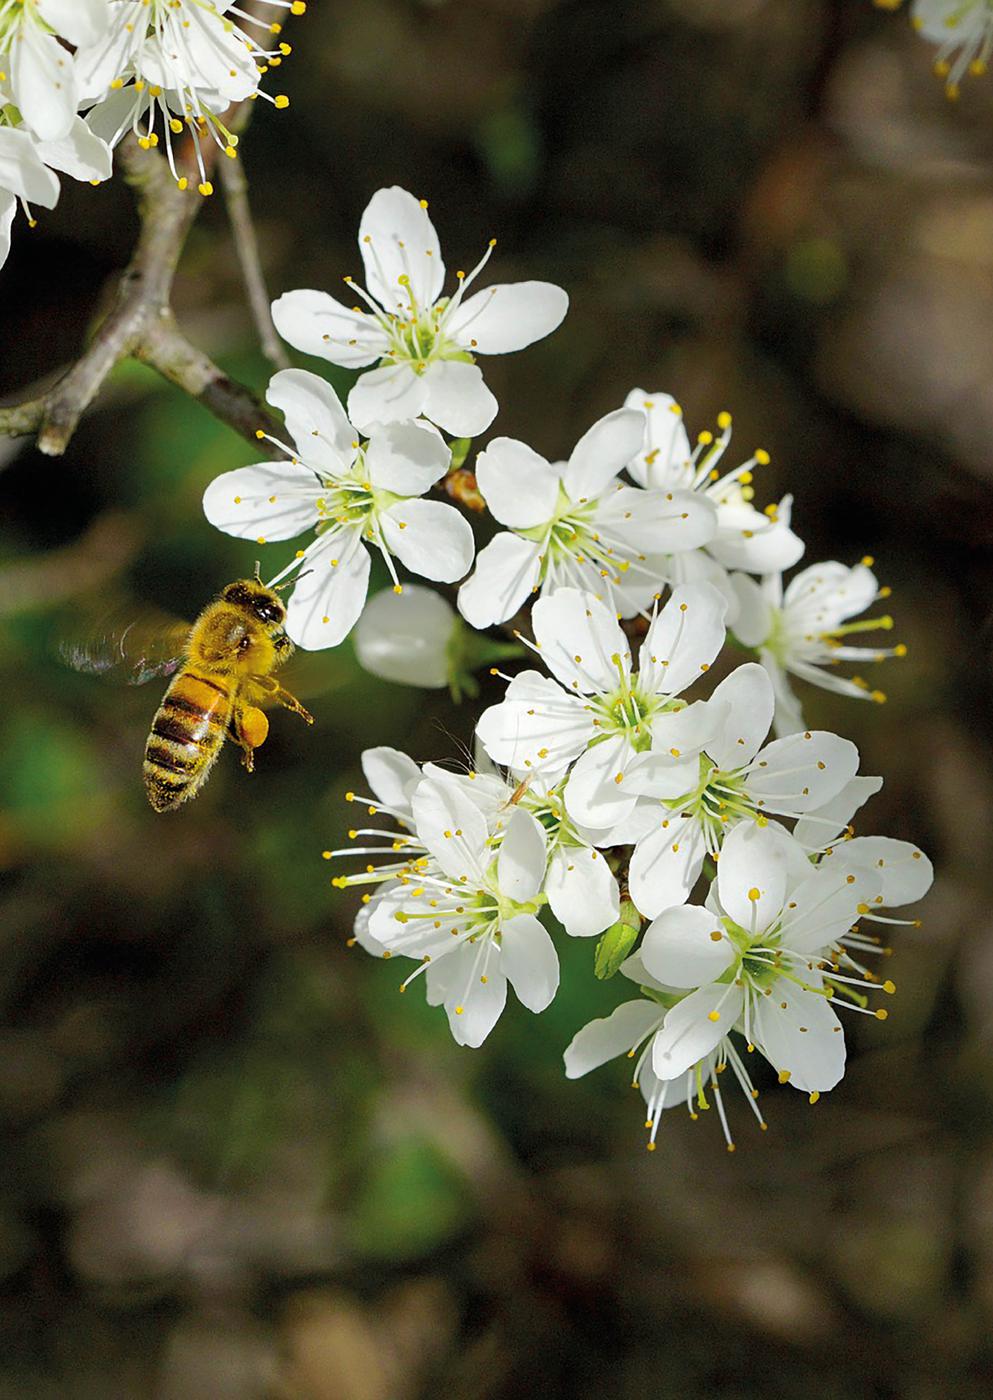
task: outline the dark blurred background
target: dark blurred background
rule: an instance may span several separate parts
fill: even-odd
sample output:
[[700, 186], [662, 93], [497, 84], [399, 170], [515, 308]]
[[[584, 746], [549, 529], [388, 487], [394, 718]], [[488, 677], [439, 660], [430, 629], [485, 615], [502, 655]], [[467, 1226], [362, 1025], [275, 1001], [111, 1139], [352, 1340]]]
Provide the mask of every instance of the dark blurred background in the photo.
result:
[[[676, 394], [694, 431], [732, 410], [738, 449], [769, 448], [761, 500], [792, 490], [808, 561], [874, 555], [910, 656], [873, 675], [891, 697], [883, 709], [806, 693], [810, 723], [850, 734], [886, 785], [861, 827], [919, 841], [940, 871], [920, 929], [896, 930], [890, 1021], [849, 1018], [850, 1073], [818, 1106], [763, 1080], [767, 1135], [734, 1103], [738, 1153], [728, 1157], [716, 1122], [670, 1113], [651, 1157], [623, 1062], [569, 1085], [559, 1056], [576, 1028], [630, 991], [591, 979], [592, 943], [563, 941], [564, 987], [540, 1019], [512, 1004], [483, 1051], [460, 1050], [418, 991], [399, 998], [396, 972], [347, 947], [353, 896], [332, 891], [320, 851], [342, 840], [362, 747], [394, 742], [420, 759], [452, 757], [471, 734], [475, 711], [364, 676], [347, 646], [324, 658], [313, 731], [281, 715], [250, 779], [228, 752], [194, 806], [161, 818], [144, 804], [139, 763], [158, 688], [117, 689], [59, 666], [57, 640], [94, 609], [140, 602], [192, 616], [219, 585], [250, 570], [254, 550], [209, 528], [198, 506], [206, 482], [253, 456], [246, 444], [139, 366], [122, 367], [60, 461], [0, 442], [0, 1121], [0, 1398], [91, 1400], [465, 1400], [734, 1397], [987, 1397], [993, 1386], [993, 949], [989, 669], [993, 451], [993, 79], [975, 80], [951, 106], [908, 22], [859, 0], [449, 0], [312, 0], [274, 87], [292, 95], [288, 112], [260, 106], [242, 147], [271, 289], [337, 286], [360, 266], [354, 237], [362, 207], [379, 185], [398, 183], [429, 199], [450, 267], [467, 266], [496, 234], [492, 278], [549, 277], [569, 288], [573, 309], [560, 332], [528, 351], [484, 367], [502, 405], [496, 427], [556, 458], [635, 385]], [[95, 190], [68, 182], [60, 205], [32, 234], [21, 221], [5, 271], [0, 387], [7, 396], [72, 357], [101, 305], [100, 285], [127, 260], [136, 221], [120, 180]], [[194, 226], [176, 293], [183, 326], [235, 376], [265, 385], [219, 195]]]

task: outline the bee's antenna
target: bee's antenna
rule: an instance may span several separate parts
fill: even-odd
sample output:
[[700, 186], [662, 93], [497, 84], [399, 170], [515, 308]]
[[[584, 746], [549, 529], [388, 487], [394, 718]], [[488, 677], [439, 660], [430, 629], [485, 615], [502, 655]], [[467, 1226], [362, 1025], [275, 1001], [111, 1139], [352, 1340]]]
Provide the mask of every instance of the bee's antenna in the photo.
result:
[[313, 569], [307, 569], [299, 574], [294, 578], [285, 580], [281, 583], [270, 585], [272, 591], [277, 592], [281, 591], [294, 585], [309, 574], [313, 572]]

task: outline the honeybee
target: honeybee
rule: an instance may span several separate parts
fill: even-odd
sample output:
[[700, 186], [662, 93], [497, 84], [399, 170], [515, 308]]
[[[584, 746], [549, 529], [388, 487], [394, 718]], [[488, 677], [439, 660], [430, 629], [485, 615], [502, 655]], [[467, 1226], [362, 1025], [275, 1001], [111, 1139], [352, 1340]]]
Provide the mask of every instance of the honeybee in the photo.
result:
[[272, 675], [292, 654], [294, 647], [284, 629], [286, 610], [276, 592], [257, 577], [233, 581], [203, 610], [193, 624], [168, 623], [152, 632], [133, 625], [95, 645], [62, 647], [63, 658], [78, 671], [103, 672], [127, 666], [129, 683], [141, 684], [157, 676], [173, 675], [153, 721], [144, 753], [143, 774], [148, 801], [157, 812], [172, 810], [194, 797], [205, 782], [228, 736], [242, 751], [242, 764], [250, 773], [254, 768], [254, 752], [266, 739], [270, 725], [263, 707], [278, 704], [313, 724], [313, 716]]

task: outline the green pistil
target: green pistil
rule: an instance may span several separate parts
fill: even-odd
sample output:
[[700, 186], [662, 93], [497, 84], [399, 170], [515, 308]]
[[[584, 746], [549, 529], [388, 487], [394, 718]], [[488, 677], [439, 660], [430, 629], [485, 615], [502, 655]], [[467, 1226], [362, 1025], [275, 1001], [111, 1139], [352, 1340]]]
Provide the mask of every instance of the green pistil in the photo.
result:
[[365, 474], [364, 451], [360, 451], [353, 466], [350, 477], [335, 478], [326, 482], [324, 492], [316, 501], [319, 518], [318, 533], [344, 525], [363, 524], [378, 515], [403, 498], [389, 491], [373, 487]]
[[619, 673], [620, 684], [616, 690], [605, 695], [590, 697], [589, 706], [597, 731], [597, 738], [593, 740], [594, 744], [608, 737], [622, 735], [636, 752], [646, 752], [652, 748], [652, 723], [659, 715], [680, 710], [686, 707], [686, 702], [680, 699], [669, 700], [653, 691], [645, 692], [639, 688], [637, 674], [628, 680], [624, 674], [620, 657], [616, 654], [612, 659]]
[[700, 755], [700, 777], [697, 787], [676, 799], [663, 800], [663, 805], [670, 811], [696, 816], [714, 848], [718, 844], [717, 833], [732, 819], [757, 818], [757, 809], [745, 791], [745, 778], [740, 770], [718, 770], [710, 759]]
[[402, 278], [401, 283], [407, 290], [411, 298], [411, 311], [409, 317], [390, 315], [382, 319], [383, 326], [391, 340], [390, 351], [383, 357], [382, 364], [406, 363], [417, 373], [423, 375], [430, 363], [440, 360], [453, 360], [474, 363], [474, 356], [446, 337], [443, 328], [444, 313], [448, 305], [448, 299], [441, 299], [426, 313], [416, 305], [406, 278]]

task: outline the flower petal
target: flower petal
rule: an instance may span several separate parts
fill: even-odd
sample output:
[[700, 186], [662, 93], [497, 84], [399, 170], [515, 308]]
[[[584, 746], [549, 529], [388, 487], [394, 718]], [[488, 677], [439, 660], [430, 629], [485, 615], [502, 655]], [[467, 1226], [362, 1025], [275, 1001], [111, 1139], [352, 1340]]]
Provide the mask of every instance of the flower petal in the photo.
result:
[[650, 393], [635, 388], [625, 398], [625, 407], [641, 409], [646, 415], [646, 431], [641, 449], [628, 465], [629, 475], [640, 485], [648, 488], [665, 490], [690, 486], [694, 473], [691, 458], [692, 451], [679, 408], [672, 396], [662, 392]]
[[561, 588], [539, 600], [532, 610], [532, 625], [544, 662], [563, 686], [581, 694], [612, 691], [617, 685], [622, 673], [630, 674], [630, 650], [628, 642], [614, 615], [592, 596], [570, 588]]
[[21, 25], [10, 53], [10, 86], [24, 122], [42, 141], [58, 141], [67, 135], [76, 118], [77, 89], [72, 55], [54, 36], [43, 32], [35, 23], [28, 22]]
[[765, 670], [758, 663], [748, 663], [737, 668], [716, 687], [711, 698], [712, 703], [724, 702], [728, 708], [726, 721], [720, 734], [707, 742], [707, 752], [721, 770], [732, 771], [749, 763], [766, 737], [772, 722], [775, 701], [771, 682]]
[[441, 293], [445, 272], [437, 234], [427, 212], [426, 205], [398, 185], [376, 191], [364, 212], [359, 227], [359, 245], [364, 265], [367, 288], [386, 310], [411, 315], [411, 294], [420, 310], [430, 309]]
[[643, 999], [622, 1003], [607, 1017], [591, 1021], [576, 1034], [564, 1053], [565, 1074], [568, 1079], [578, 1078], [616, 1057], [631, 1052], [660, 1022], [662, 1013], [659, 1004]]
[[668, 1011], [653, 1044], [652, 1067], [659, 1079], [670, 1080], [683, 1073], [711, 1052], [734, 1024], [741, 1010], [743, 999], [742, 989], [734, 985], [712, 984], [689, 994]]
[[855, 838], [836, 848], [821, 860], [818, 869], [832, 869], [838, 865], [859, 861], [871, 869], [881, 882], [879, 901], [884, 907], [899, 907], [916, 902], [924, 897], [933, 883], [933, 866], [928, 857], [918, 848], [910, 843], [892, 838], [871, 836]]
[[454, 582], [464, 578], [472, 565], [474, 542], [471, 526], [454, 507], [438, 501], [410, 498], [391, 506], [378, 517], [388, 549], [412, 572], [435, 581]]
[[622, 486], [606, 495], [597, 516], [597, 524], [609, 528], [627, 550], [650, 554], [670, 554], [699, 549], [713, 538], [716, 528], [716, 510], [702, 494], [686, 491], [648, 491], [628, 486]]
[[682, 795], [688, 788], [675, 791], [666, 782], [666, 768], [672, 760], [681, 760], [680, 767], [710, 744], [726, 725], [727, 708], [721, 701], [713, 699], [709, 701], [698, 701], [679, 709], [667, 710], [656, 716], [652, 723], [653, 745], [651, 756], [653, 763], [649, 766], [645, 791], [657, 796], [674, 797]]
[[862, 864], [845, 848], [827, 867], [818, 868], [790, 891], [789, 901], [781, 923], [781, 941], [783, 946], [816, 959], [825, 950], [842, 938], [857, 921], [860, 907], [868, 904], [878, 896], [881, 886], [879, 873]]
[[427, 974], [429, 1004], [444, 1004], [453, 1038], [459, 1044], [477, 1049], [489, 1035], [504, 1010], [507, 994], [507, 982], [491, 940], [487, 940], [487, 945], [481, 949], [476, 945], [466, 943], [431, 964]]
[[716, 536], [708, 547], [715, 558], [726, 568], [761, 574], [775, 573], [792, 567], [804, 553], [805, 545], [789, 527], [792, 499], [789, 495], [780, 502], [776, 517], [771, 519], [748, 504], [720, 505], [718, 511], [718, 528]]
[[416, 374], [408, 363], [385, 365], [362, 374], [350, 391], [347, 402], [348, 416], [353, 424], [364, 433], [382, 424], [415, 419], [422, 414], [427, 399], [426, 376]]
[[854, 815], [869, 798], [880, 790], [883, 784], [882, 777], [858, 776], [849, 781], [833, 798], [800, 818], [794, 829], [794, 838], [806, 849], [811, 851], [820, 850], [831, 844], [850, 824]]
[[92, 131], [85, 121], [76, 116], [66, 136], [57, 141], [39, 141], [36, 146], [38, 156], [46, 164], [78, 180], [101, 181], [109, 179], [112, 173], [113, 158], [109, 145]]
[[445, 474], [451, 464], [451, 452], [441, 435], [431, 424], [422, 421], [396, 423], [371, 429], [364, 460], [374, 486], [408, 497], [422, 495]]
[[773, 741], [759, 752], [748, 775], [748, 791], [763, 811], [790, 815], [815, 810], [836, 795], [856, 775], [859, 759], [858, 750], [852, 742], [827, 732], [809, 730]]
[[355, 433], [334, 390], [328, 382], [306, 370], [288, 369], [277, 372], [270, 380], [266, 395], [268, 402], [283, 413], [287, 428], [302, 460], [309, 466], [333, 472], [341, 472], [349, 467], [355, 456]]
[[9, 254], [11, 229], [13, 220], [17, 210], [17, 201], [13, 195], [0, 188], [0, 268], [2, 268]]
[[736, 953], [733, 944], [712, 913], [696, 905], [669, 908], [653, 922], [646, 931], [639, 951], [645, 967], [660, 983], [679, 988], [697, 988], [716, 981], [735, 961]]
[[513, 987], [518, 998], [525, 1007], [535, 1013], [543, 1012], [553, 999], [559, 984], [559, 962], [551, 937], [537, 918], [529, 914], [521, 914], [503, 922], [501, 926], [501, 968]]
[[810, 1093], [828, 1091], [838, 1083], [844, 1074], [846, 1052], [843, 1031], [837, 1016], [824, 997], [813, 992], [807, 992], [779, 978], [771, 990], [771, 996], [757, 997], [751, 1024], [752, 1035], [757, 1046], [778, 1072], [789, 1076], [789, 1082], [799, 1090]]
[[520, 807], [515, 807], [506, 823], [499, 849], [497, 864], [497, 881], [500, 892], [517, 903], [524, 903], [535, 898], [541, 890], [546, 868], [546, 839], [543, 829], [532, 814]]
[[421, 769], [407, 754], [387, 746], [380, 746], [365, 750], [361, 756], [362, 770], [374, 796], [388, 808], [406, 815], [411, 815], [411, 800], [415, 789], [422, 779]]
[[296, 645], [306, 650], [323, 649], [338, 645], [351, 630], [360, 615], [366, 599], [370, 566], [369, 554], [363, 546], [354, 544], [349, 531], [324, 536], [307, 551], [303, 571], [287, 604], [286, 632]]
[[343, 367], [358, 368], [373, 364], [388, 352], [390, 342], [386, 332], [364, 311], [346, 308], [325, 292], [309, 289], [301, 289], [285, 293], [271, 304], [273, 321], [280, 335], [291, 345], [302, 352], [320, 357]]
[[515, 529], [531, 528], [549, 521], [554, 514], [559, 494], [559, 474], [546, 460], [524, 443], [511, 438], [501, 437], [493, 440], [476, 458], [475, 471], [478, 485], [491, 513], [498, 522]]
[[772, 824], [763, 827], [751, 822], [742, 822], [733, 828], [723, 843], [718, 864], [717, 887], [721, 905], [727, 914], [746, 931], [764, 931], [781, 913], [786, 898], [788, 859], [786, 843], [792, 840], [783, 829]]
[[568, 309], [569, 299], [564, 290], [553, 284], [541, 281], [529, 281], [515, 284], [499, 284], [488, 287], [464, 300], [445, 323], [445, 334], [473, 353], [502, 354], [520, 350], [552, 333], [561, 323]]
[[0, 190], [9, 191], [17, 197], [46, 208], [54, 208], [58, 200], [60, 188], [58, 177], [43, 164], [37, 152], [38, 144], [26, 129], [0, 128]]
[[637, 843], [630, 862], [629, 879], [631, 896], [638, 910], [648, 918], [656, 918], [665, 911], [684, 904], [698, 879], [707, 853], [705, 836], [702, 825], [696, 815], [671, 812], [662, 816], [650, 833]]
[[642, 688], [669, 695], [677, 694], [708, 669], [724, 644], [726, 600], [711, 584], [683, 584], [675, 589], [662, 611], [654, 618], [642, 645], [639, 658], [639, 680]]
[[106, 0], [37, 0], [37, 9], [47, 25], [75, 46], [92, 43], [100, 38], [108, 28], [109, 15]]
[[212, 525], [230, 535], [262, 542], [292, 538], [315, 525], [319, 517], [316, 503], [322, 488], [313, 473], [301, 464], [288, 461], [256, 464], [224, 473], [210, 483], [204, 492], [203, 507], [206, 518]]
[[457, 623], [456, 615], [445, 599], [431, 590], [414, 585], [405, 585], [400, 595], [387, 588], [376, 594], [366, 605], [355, 631], [355, 648], [361, 665], [371, 673], [395, 683], [435, 689], [448, 685], [448, 647]]
[[412, 807], [417, 835], [447, 875], [455, 881], [467, 880], [476, 886], [483, 880], [490, 858], [486, 818], [457, 783], [435, 776], [421, 780], [413, 795]]
[[591, 747], [579, 757], [570, 773], [564, 795], [567, 811], [576, 822], [595, 830], [603, 830], [615, 827], [626, 819], [638, 802], [638, 794], [630, 792], [623, 786], [627, 767], [638, 758], [624, 736], [614, 735]]
[[513, 617], [523, 605], [537, 585], [541, 569], [540, 548], [538, 544], [507, 532], [501, 532], [477, 554], [474, 573], [460, 588], [458, 596], [459, 611], [473, 627], [482, 630]]
[[484, 432], [493, 421], [498, 407], [496, 399], [486, 386], [478, 366], [461, 361], [441, 360], [431, 363], [423, 376], [425, 399], [425, 413], [427, 417], [454, 437], [474, 437]]
[[753, 579], [742, 573], [732, 573], [729, 577], [729, 583], [737, 598], [738, 607], [733, 626], [734, 634], [743, 645], [750, 647], [758, 647], [768, 639], [772, 630], [772, 607], [761, 586]]
[[557, 846], [550, 859], [544, 886], [552, 912], [571, 937], [589, 937], [598, 935], [617, 920], [619, 913], [619, 892], [616, 880], [603, 855], [591, 846]]
[[645, 428], [645, 415], [637, 409], [622, 408], [604, 416], [589, 428], [573, 449], [562, 478], [564, 487], [571, 500], [577, 503], [596, 498], [639, 450], [643, 440]]
[[535, 671], [525, 671], [515, 676], [508, 687], [504, 701], [485, 710], [477, 725], [476, 734], [492, 761], [518, 774], [533, 772], [561, 773], [577, 755], [583, 752], [594, 732], [592, 721], [581, 700], [566, 693], [556, 682]]

